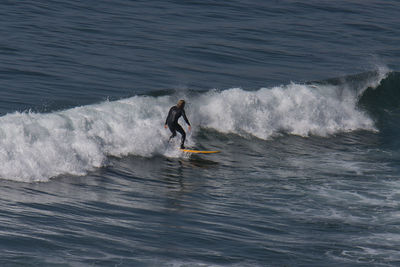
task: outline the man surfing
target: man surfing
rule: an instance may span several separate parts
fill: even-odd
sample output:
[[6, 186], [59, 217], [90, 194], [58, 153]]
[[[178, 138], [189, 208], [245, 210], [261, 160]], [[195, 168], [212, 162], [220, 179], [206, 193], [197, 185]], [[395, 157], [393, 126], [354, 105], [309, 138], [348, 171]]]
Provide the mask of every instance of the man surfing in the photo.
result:
[[168, 114], [164, 127], [166, 128], [168, 127], [172, 133], [172, 134], [169, 139], [169, 141], [176, 136], [176, 131], [178, 131], [181, 135], [181, 143], [180, 147], [181, 149], [185, 149], [184, 143], [186, 138], [186, 134], [180, 124], [179, 126], [178, 120], [182, 115], [184, 119], [188, 126], [188, 130], [191, 131], [191, 126], [186, 116], [184, 108], [185, 106], [185, 101], [183, 100], [179, 100], [176, 106], [171, 107]]

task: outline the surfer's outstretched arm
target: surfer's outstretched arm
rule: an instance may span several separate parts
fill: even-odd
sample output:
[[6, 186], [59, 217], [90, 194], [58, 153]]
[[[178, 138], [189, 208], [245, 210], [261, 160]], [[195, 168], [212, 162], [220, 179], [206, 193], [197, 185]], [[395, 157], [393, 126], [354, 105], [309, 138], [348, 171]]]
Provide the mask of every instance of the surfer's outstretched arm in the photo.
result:
[[187, 117], [184, 109], [182, 109], [182, 115], [184, 119], [188, 126], [188, 130], [191, 131], [191, 123], [190, 125], [189, 121]]
[[182, 115], [186, 123], [190, 126], [190, 125], [189, 121], [187, 117], [184, 109], [182, 109]]
[[169, 113], [168, 111], [168, 115], [165, 122], [165, 126], [166, 128], [168, 123], [170, 120], [172, 119], [170, 119], [173, 108], [174, 107], [170, 108]]

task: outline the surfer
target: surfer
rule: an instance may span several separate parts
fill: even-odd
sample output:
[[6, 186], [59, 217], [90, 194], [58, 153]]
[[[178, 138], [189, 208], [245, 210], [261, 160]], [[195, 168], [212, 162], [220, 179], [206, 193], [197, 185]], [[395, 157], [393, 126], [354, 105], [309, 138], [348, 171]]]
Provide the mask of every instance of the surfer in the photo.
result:
[[188, 130], [191, 131], [191, 126], [186, 116], [184, 108], [185, 106], [185, 101], [180, 99], [176, 105], [170, 108], [164, 127], [166, 128], [168, 127], [172, 133], [172, 134], [169, 139], [169, 141], [176, 136], [176, 131], [178, 131], [181, 135], [181, 149], [185, 149], [184, 144], [186, 137], [186, 133], [178, 122], [178, 120], [182, 115], [184, 119], [188, 126]]

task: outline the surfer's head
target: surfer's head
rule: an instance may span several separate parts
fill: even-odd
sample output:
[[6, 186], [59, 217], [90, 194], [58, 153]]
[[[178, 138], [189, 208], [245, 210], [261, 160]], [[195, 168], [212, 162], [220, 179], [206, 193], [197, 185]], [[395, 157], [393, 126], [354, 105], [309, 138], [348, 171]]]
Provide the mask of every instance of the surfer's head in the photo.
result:
[[177, 104], [178, 109], [179, 108], [182, 108], [182, 110], [185, 106], [185, 100], [179, 100]]

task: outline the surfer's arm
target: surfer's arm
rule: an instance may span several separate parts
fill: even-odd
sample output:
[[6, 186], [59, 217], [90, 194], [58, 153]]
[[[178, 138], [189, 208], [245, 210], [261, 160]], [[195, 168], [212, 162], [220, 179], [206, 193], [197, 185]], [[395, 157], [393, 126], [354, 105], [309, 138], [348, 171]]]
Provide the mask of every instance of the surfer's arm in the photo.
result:
[[172, 109], [172, 107], [169, 111], [168, 115], [165, 122], [165, 126], [164, 124], [165, 128], [166, 128], [171, 115]]
[[182, 115], [185, 121], [190, 128], [191, 126], [191, 124], [190, 124], [185, 112], [185, 110], [182, 110]]
[[191, 131], [191, 126], [184, 110], [182, 110], [182, 115], [184, 119], [188, 126], [188, 130]]

